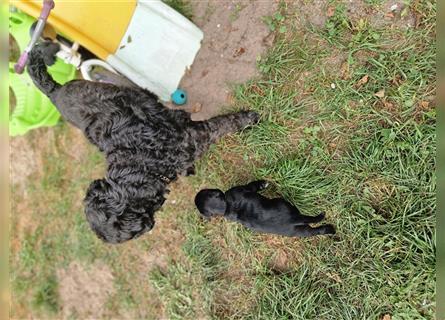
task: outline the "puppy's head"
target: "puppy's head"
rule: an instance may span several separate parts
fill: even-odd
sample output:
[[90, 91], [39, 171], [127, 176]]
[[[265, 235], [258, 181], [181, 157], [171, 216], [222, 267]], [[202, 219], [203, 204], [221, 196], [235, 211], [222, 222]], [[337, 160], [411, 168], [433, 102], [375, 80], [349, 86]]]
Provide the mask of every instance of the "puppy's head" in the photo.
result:
[[90, 226], [100, 239], [106, 242], [113, 243], [121, 243], [139, 236], [153, 228], [155, 222], [153, 216], [155, 211], [160, 208], [165, 199], [162, 197], [156, 200], [158, 203], [144, 201], [143, 199], [135, 199], [130, 196], [126, 190], [111, 184], [104, 179], [93, 181], [89, 187], [84, 201], [85, 207], [85, 213]]
[[209, 218], [214, 215], [224, 215], [227, 207], [225, 196], [221, 190], [217, 189], [203, 189], [196, 195], [195, 200], [195, 204], [200, 212], [203, 216]]

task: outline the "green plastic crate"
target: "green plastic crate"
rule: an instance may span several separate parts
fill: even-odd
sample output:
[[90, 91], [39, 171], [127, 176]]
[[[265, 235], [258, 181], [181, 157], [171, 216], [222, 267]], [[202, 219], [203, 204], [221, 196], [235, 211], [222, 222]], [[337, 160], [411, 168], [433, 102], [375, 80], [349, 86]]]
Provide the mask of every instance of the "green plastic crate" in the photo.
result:
[[[14, 72], [14, 62], [9, 62], [9, 84], [10, 88], [14, 94], [16, 101], [15, 108], [9, 118], [9, 132], [10, 136], [23, 135], [32, 129], [43, 127], [54, 126], [60, 118], [60, 114], [56, 108], [46, 96], [36, 88], [26, 70], [21, 75]], [[36, 20], [22, 12], [18, 11], [10, 12], [9, 23], [9, 32], [16, 41], [21, 53], [25, 49], [30, 39], [29, 31], [32, 25]], [[76, 70], [74, 66], [65, 63], [61, 60], [57, 59], [55, 64], [48, 68], [48, 71], [57, 82], [62, 84], [74, 79]]]

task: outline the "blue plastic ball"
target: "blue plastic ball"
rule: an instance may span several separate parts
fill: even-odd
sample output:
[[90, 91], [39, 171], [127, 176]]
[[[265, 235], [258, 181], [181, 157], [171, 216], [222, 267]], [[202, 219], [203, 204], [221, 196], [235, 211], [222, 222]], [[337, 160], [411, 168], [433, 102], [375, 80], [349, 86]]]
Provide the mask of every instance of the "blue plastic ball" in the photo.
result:
[[187, 99], [187, 95], [185, 91], [180, 89], [177, 89], [171, 96], [172, 102], [177, 105], [182, 105], [186, 103]]

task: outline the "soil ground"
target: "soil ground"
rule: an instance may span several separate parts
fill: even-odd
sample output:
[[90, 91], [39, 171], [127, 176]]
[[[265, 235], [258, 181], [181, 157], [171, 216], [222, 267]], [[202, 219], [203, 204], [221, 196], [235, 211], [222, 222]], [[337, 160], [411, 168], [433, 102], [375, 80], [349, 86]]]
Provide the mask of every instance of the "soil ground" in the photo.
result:
[[232, 89], [234, 85], [243, 83], [259, 74], [256, 65], [258, 58], [272, 45], [273, 35], [263, 20], [265, 16], [271, 16], [277, 9], [278, 5], [277, 1], [230, 1], [206, 0], [190, 2], [193, 9], [193, 21], [205, 33], [201, 48], [196, 57], [191, 69], [183, 78], [180, 85], [188, 94], [188, 100], [184, 109], [194, 113], [192, 117], [195, 120], [207, 119], [220, 113], [221, 108], [229, 106], [233, 103]]

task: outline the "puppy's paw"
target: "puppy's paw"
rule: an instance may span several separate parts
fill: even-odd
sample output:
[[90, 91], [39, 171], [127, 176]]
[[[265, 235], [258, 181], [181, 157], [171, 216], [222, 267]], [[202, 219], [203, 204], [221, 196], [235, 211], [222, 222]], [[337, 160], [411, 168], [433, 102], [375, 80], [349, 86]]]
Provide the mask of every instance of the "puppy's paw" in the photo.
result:
[[249, 120], [251, 120], [248, 122], [252, 125], [256, 124], [258, 123], [260, 119], [260, 115], [256, 112], [254, 111], [247, 111], [246, 114]]
[[206, 222], [210, 222], [211, 220], [212, 219], [208, 216], [202, 215], [202, 214], [200, 215], [201, 221]]
[[322, 221], [325, 217], [325, 212], [321, 212], [318, 216], [317, 214], [317, 219], [318, 221]]
[[237, 117], [246, 125], [253, 125], [259, 122], [260, 118], [260, 116], [257, 112], [253, 111], [241, 111], [237, 113]]
[[335, 234], [336, 232], [336, 231], [333, 225], [327, 224], [329, 225], [325, 225], [324, 228], [324, 234]]

